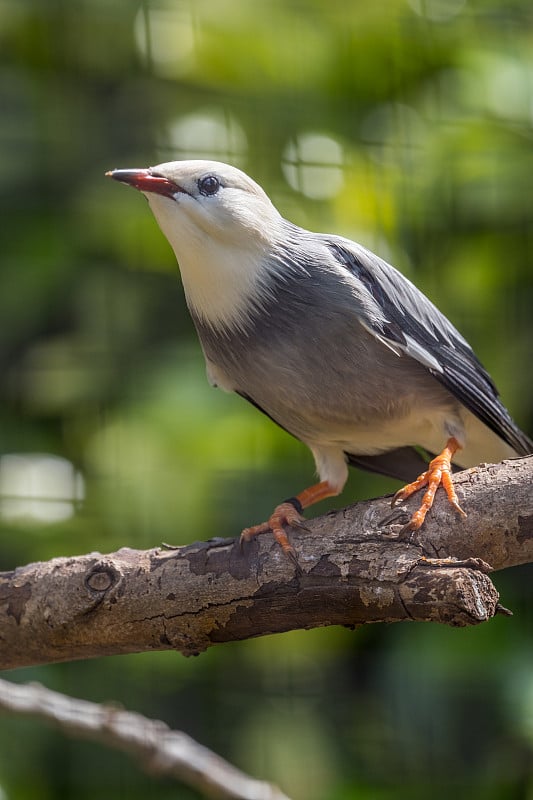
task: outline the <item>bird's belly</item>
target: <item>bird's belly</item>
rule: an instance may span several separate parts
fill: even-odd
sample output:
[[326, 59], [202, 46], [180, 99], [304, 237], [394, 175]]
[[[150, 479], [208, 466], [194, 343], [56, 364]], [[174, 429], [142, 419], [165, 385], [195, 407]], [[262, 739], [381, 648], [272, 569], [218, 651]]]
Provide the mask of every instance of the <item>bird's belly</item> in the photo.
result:
[[340, 344], [335, 351], [318, 341], [312, 346], [299, 339], [280, 338], [267, 349], [262, 339], [239, 350], [233, 341], [223, 348], [219, 342], [211, 347], [207, 333], [202, 334], [211, 379], [217, 384], [245, 395], [282, 427], [310, 446], [337, 448], [354, 454], [371, 455], [407, 445], [419, 445], [438, 453], [445, 442], [450, 420], [455, 421], [458, 435], [462, 426], [458, 402], [422, 365], [410, 358], [399, 356], [379, 343], [364, 331], [359, 331], [356, 346], [344, 332], [332, 340]]
[[254, 385], [247, 393], [260, 407], [280, 425], [311, 447], [334, 447], [353, 454], [372, 455], [408, 445], [419, 445], [432, 452], [440, 452], [448, 436], [455, 435], [461, 440], [462, 425], [460, 406], [445, 388], [427, 373], [418, 380], [416, 375], [408, 386], [400, 381], [393, 387], [387, 387], [382, 391], [374, 386], [362, 385], [354, 390], [353, 383], [351, 392], [328, 391], [328, 382], [305, 386], [294, 385], [289, 382]]
[[364, 455], [374, 455], [408, 445], [419, 445], [431, 452], [440, 452], [445, 442], [447, 427], [450, 419], [455, 420], [455, 415], [450, 407], [433, 405], [430, 409], [414, 406], [402, 413], [391, 415], [369, 415], [367, 419], [350, 420], [326, 419], [308, 419], [306, 424], [302, 424], [302, 420], [294, 420], [294, 427], [289, 420], [285, 427], [309, 445], [323, 447], [335, 447], [350, 453]]

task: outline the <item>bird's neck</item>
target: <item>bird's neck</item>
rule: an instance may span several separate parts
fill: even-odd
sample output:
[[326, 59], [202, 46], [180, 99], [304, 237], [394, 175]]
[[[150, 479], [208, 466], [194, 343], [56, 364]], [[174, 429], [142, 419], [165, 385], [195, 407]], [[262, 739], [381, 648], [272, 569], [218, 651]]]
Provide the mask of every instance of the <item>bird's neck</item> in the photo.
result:
[[263, 269], [263, 264], [268, 256], [268, 245], [263, 238], [251, 235], [235, 244], [229, 237], [210, 235], [191, 222], [184, 213], [177, 224], [174, 202], [158, 195], [148, 194], [148, 199], [160, 228], [171, 245], [178, 262], [188, 305], [195, 318], [217, 330], [245, 328], [251, 312], [259, 305], [263, 287], [268, 281], [268, 271]]
[[185, 249], [181, 247], [174, 250], [178, 261], [188, 305], [194, 316], [215, 329], [245, 329], [249, 323], [250, 317], [261, 306], [268, 274], [262, 266], [265, 255], [256, 248], [226, 247], [206, 238], [195, 247]]

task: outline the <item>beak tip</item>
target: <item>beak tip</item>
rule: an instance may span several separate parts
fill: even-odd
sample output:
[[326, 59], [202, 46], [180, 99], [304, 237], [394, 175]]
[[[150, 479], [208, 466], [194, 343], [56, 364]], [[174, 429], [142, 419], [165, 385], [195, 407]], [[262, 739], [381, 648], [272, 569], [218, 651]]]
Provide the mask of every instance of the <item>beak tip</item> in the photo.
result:
[[105, 176], [126, 184], [144, 193], [148, 193], [159, 194], [174, 199], [176, 191], [185, 191], [163, 176], [152, 174], [151, 168], [145, 169], [137, 169], [117, 169], [106, 171]]
[[139, 181], [143, 178], [146, 172], [145, 170], [135, 169], [113, 169], [105, 172], [105, 177], [108, 177], [120, 182], [133, 186], [135, 188], [140, 189]]

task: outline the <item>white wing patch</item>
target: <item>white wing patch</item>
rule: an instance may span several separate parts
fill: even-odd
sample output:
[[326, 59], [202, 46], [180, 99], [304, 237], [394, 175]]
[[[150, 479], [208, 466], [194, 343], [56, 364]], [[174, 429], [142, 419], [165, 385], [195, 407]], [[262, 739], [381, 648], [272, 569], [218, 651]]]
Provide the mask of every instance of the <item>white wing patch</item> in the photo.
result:
[[438, 373], [443, 373], [443, 369], [436, 358], [410, 336], [409, 335], [405, 335], [407, 346], [405, 350], [406, 353], [414, 358], [430, 370], [440, 372]]
[[361, 317], [359, 320], [362, 326], [378, 341], [385, 346], [399, 357], [407, 355], [413, 358], [427, 368], [435, 372], [442, 373], [443, 369], [436, 358], [410, 336], [405, 334], [404, 335], [406, 343], [402, 344], [393, 341], [377, 333], [375, 328], [367, 324]]

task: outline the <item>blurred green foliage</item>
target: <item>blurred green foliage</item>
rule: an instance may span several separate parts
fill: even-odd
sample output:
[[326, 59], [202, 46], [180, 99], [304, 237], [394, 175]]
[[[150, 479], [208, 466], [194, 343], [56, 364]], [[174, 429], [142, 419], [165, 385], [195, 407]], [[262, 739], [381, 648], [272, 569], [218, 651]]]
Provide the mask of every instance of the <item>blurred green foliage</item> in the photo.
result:
[[[276, 502], [310, 482], [313, 468], [308, 451], [238, 399], [209, 389], [171, 251], [140, 196], [103, 179], [104, 170], [190, 157], [218, 158], [242, 167], [261, 183], [285, 216], [312, 229], [337, 231], [367, 244], [408, 274], [463, 331], [495, 378], [506, 403], [525, 429], [533, 430], [531, 357], [533, 261], [533, 9], [530, 0], [382, 0], [378, 3], [310, 0], [0, 0], [0, 378], [0, 569], [54, 556], [235, 535], [243, 526], [263, 519]], [[531, 568], [524, 567], [496, 577], [504, 601], [516, 614], [469, 631], [417, 625], [303, 632], [221, 647], [190, 661], [170, 652], [18, 671], [15, 680], [37, 679], [54, 688], [93, 700], [115, 700], [186, 731], [250, 772], [276, 781], [296, 800], [420, 798], [533, 798], [533, 669]], [[11, 800], [100, 797], [197, 797], [192, 791], [139, 774], [126, 758], [94, 745], [69, 741], [30, 721], [3, 719], [0, 724], [0, 796]], [[336, 506], [393, 489], [392, 482], [355, 472]]]

